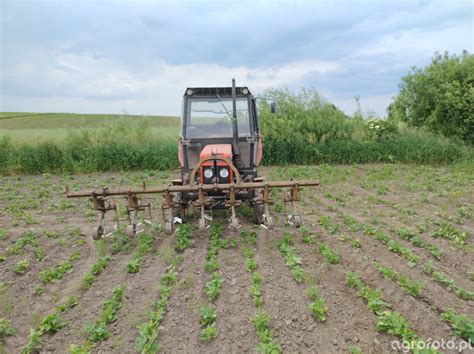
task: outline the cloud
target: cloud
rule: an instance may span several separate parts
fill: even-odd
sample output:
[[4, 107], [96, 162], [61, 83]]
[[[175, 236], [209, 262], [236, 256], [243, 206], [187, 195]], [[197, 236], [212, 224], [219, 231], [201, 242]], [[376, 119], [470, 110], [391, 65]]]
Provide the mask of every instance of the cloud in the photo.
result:
[[[30, 98], [39, 97], [78, 99], [85, 99], [89, 101], [107, 101], [106, 109], [126, 108], [127, 102], [132, 103], [135, 109], [140, 99], [155, 102], [153, 107], [146, 103], [147, 113], [162, 114], [178, 114], [182, 95], [186, 87], [211, 86], [229, 86], [232, 78], [236, 78], [238, 84], [249, 86], [252, 90], [260, 91], [268, 87], [287, 86], [299, 81], [309, 74], [326, 75], [340, 69], [339, 63], [316, 60], [310, 60], [266, 67], [250, 67], [246, 66], [228, 67], [222, 65], [201, 63], [191, 64], [172, 64], [162, 60], [151, 61], [141, 70], [128, 70], [112, 60], [104, 58], [97, 58], [89, 54], [80, 54], [58, 53], [47, 57], [50, 59], [42, 63], [43, 66], [35, 69], [28, 65], [28, 61], [15, 63], [5, 73], [5, 80], [4, 95], [8, 97], [24, 95]], [[26, 80], [35, 71], [35, 80]], [[87, 106], [81, 106], [81, 111], [91, 111]], [[25, 79], [18, 83], [19, 76]], [[5, 93], [18, 93], [11, 95]]]
[[459, 54], [462, 49], [473, 51], [473, 32], [472, 3], [468, 0], [448, 2], [439, 0], [383, 2], [356, 1], [320, 2], [298, 1], [293, 2], [245, 1], [227, 3], [215, 1], [184, 2], [118, 1], [79, 2], [70, 0], [29, 2], [5, 0], [1, 6], [1, 110], [63, 110], [81, 112], [116, 112], [126, 108], [135, 113], [178, 114], [181, 96], [186, 87], [228, 85], [232, 76], [258, 93], [265, 88], [286, 86], [293, 90], [303, 86], [316, 87], [349, 113], [354, 112], [353, 97], [357, 95], [380, 114], [385, 114], [385, 107], [396, 94], [401, 77], [407, 73], [412, 65], [422, 66], [428, 64], [434, 52], [448, 50]]

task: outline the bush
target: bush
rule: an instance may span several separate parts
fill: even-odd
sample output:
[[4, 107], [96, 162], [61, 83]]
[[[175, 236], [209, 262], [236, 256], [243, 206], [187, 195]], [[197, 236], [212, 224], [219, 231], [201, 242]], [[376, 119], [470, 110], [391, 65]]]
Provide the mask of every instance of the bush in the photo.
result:
[[437, 54], [433, 57], [431, 64], [423, 69], [415, 68], [406, 76], [402, 78], [399, 94], [389, 108], [389, 117], [393, 119], [406, 122], [412, 126], [417, 127], [425, 126], [431, 131], [441, 133], [449, 137], [457, 137], [469, 143], [474, 145], [474, 56], [465, 51], [459, 56], [451, 55], [447, 52], [443, 55]]
[[466, 150], [462, 143], [438, 136], [420, 129], [408, 128], [401, 123], [397, 124], [392, 120], [373, 119], [365, 120], [361, 116], [357, 118], [349, 117], [326, 101], [315, 90], [302, 90], [298, 95], [282, 90], [271, 90], [264, 95], [276, 101], [279, 112], [273, 115], [265, 102], [260, 106], [262, 131], [264, 136], [264, 151], [263, 162], [268, 165], [277, 164], [348, 163], [406, 162], [413, 163], [451, 163], [466, 156]]

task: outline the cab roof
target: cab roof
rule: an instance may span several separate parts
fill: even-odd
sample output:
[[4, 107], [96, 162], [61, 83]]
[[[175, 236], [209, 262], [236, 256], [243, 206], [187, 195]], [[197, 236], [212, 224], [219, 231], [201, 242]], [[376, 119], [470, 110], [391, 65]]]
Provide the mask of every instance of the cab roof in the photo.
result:
[[[216, 97], [216, 92], [221, 96], [227, 96], [232, 97], [232, 87], [190, 87], [185, 90], [184, 96], [209, 96]], [[250, 91], [249, 91], [248, 87], [236, 87], [236, 96], [246, 96], [251, 95]]]

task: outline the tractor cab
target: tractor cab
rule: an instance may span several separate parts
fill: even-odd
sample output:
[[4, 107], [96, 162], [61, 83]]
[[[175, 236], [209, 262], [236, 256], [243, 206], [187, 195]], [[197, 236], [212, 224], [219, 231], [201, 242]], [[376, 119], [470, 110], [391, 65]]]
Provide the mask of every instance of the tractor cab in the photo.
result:
[[183, 183], [211, 184], [216, 183], [235, 183], [240, 180], [245, 181], [252, 181], [257, 175], [256, 168], [259, 164], [262, 156], [262, 145], [256, 106], [256, 100], [247, 87], [236, 87], [233, 80], [233, 87], [210, 87], [186, 88], [183, 98], [183, 108], [181, 120], [181, 137], [179, 143], [179, 159], [182, 169]]

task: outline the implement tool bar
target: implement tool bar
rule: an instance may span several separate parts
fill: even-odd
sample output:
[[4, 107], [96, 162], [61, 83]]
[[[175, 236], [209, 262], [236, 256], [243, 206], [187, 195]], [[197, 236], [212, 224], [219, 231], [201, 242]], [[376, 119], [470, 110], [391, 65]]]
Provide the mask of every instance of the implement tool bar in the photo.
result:
[[294, 187], [315, 186], [319, 185], [319, 181], [315, 180], [303, 180], [301, 181], [286, 181], [264, 182], [254, 182], [234, 184], [209, 184], [187, 185], [183, 186], [173, 185], [166, 187], [162, 187], [135, 189], [110, 189], [106, 188], [102, 189], [96, 189], [92, 191], [66, 191], [67, 198], [75, 198], [97, 196], [105, 197], [117, 195], [138, 194], [148, 194], [172, 192], [198, 192], [199, 190], [208, 191], [229, 190], [232, 188], [235, 190], [244, 190], [269, 187], [269, 188], [290, 187]]

